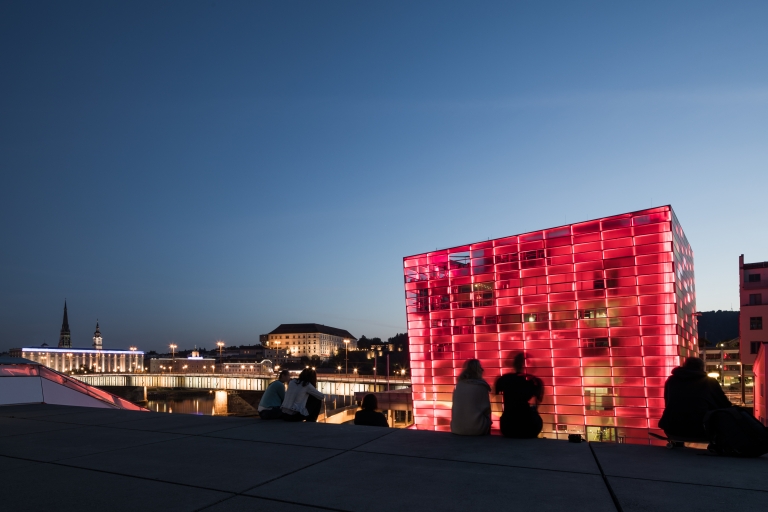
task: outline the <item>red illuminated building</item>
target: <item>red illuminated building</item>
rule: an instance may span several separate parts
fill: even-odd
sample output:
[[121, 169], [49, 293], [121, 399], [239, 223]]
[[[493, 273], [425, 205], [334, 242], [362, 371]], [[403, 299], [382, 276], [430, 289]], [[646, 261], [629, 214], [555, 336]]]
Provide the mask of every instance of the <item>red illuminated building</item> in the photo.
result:
[[[545, 398], [539, 409], [544, 422], [543, 437], [564, 438], [571, 433], [580, 433], [592, 441], [650, 443], [649, 432], [659, 431], [657, 424], [664, 408], [663, 389], [665, 380], [684, 357], [698, 355], [692, 251], [671, 206], [666, 206], [406, 257], [404, 261], [406, 303], [413, 389], [414, 420], [418, 429], [449, 430], [452, 392], [465, 359], [478, 358], [486, 370], [485, 377], [491, 386], [499, 375], [510, 371], [509, 361], [518, 351], [527, 354], [526, 371], [542, 378], [545, 385]], [[501, 413], [501, 397], [492, 396], [494, 430]]]

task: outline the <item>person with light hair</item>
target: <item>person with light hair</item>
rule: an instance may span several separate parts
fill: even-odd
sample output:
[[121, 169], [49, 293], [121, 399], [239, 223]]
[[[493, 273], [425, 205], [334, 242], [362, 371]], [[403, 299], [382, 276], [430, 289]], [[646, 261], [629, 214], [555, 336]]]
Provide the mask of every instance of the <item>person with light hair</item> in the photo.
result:
[[491, 388], [482, 378], [484, 371], [478, 359], [471, 359], [464, 363], [463, 370], [458, 377], [458, 381], [453, 393], [451, 425], [451, 432], [458, 435], [476, 436], [489, 435], [491, 426], [491, 411], [489, 395]]

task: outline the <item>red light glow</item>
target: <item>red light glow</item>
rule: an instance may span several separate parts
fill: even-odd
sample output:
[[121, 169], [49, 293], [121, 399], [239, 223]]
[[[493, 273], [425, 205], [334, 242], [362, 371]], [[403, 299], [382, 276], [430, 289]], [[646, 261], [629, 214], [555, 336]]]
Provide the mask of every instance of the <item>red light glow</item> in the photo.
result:
[[[663, 410], [663, 385], [669, 373], [686, 356], [698, 354], [695, 320], [695, 295], [693, 253], [671, 207], [667, 206], [421, 254], [404, 258], [405, 285], [415, 426], [420, 429], [449, 430], [452, 392], [465, 359], [480, 359], [489, 385], [509, 369], [508, 361], [521, 350], [527, 356], [526, 371], [540, 377], [545, 383], [545, 398], [539, 409], [544, 422], [544, 437], [566, 438], [569, 433], [580, 433], [595, 441], [649, 443], [649, 431], [659, 432], [657, 424]], [[501, 397], [492, 396], [493, 428], [498, 429]]]

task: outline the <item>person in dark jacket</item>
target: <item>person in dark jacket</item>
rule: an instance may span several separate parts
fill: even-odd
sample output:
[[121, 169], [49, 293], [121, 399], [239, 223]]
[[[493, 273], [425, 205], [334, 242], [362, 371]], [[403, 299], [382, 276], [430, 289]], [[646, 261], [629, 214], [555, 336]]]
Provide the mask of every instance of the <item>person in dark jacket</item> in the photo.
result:
[[367, 394], [363, 399], [361, 406], [361, 410], [356, 412], [354, 422], [355, 425], [375, 426], [384, 427], [389, 427], [386, 417], [381, 413], [376, 411], [378, 405], [376, 396], [373, 394]]
[[542, 430], [543, 422], [537, 411], [537, 407], [543, 398], [543, 383], [539, 378], [523, 373], [524, 362], [525, 358], [522, 352], [515, 356], [513, 363], [514, 373], [508, 373], [503, 375], [496, 380], [495, 387], [496, 394], [503, 394], [503, 402], [504, 406], [502, 415], [500, 419], [500, 428], [503, 436], [514, 438], [536, 438]]
[[695, 357], [689, 357], [684, 362], [683, 366], [675, 368], [665, 384], [664, 396], [665, 402], [665, 409], [658, 426], [665, 431], [667, 437], [692, 441], [708, 441], [704, 426], [704, 418], [707, 412], [732, 406], [717, 380], [707, 376], [703, 360]]

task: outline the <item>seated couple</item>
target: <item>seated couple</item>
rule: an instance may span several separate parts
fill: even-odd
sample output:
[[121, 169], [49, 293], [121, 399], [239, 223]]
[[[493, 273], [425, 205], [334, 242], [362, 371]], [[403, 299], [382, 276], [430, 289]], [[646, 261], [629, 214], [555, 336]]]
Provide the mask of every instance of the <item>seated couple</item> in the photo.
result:
[[[515, 356], [512, 365], [515, 372], [504, 374], [495, 381], [495, 394], [503, 394], [503, 412], [500, 419], [500, 429], [503, 436], [514, 438], [536, 438], [542, 430], [543, 424], [537, 408], [543, 397], [543, 383], [539, 378], [523, 372], [525, 357], [520, 353]], [[451, 432], [460, 435], [489, 435], [492, 424], [490, 398], [491, 388], [482, 377], [484, 371], [478, 359], [472, 359], [465, 362], [463, 371], [458, 378], [458, 382], [453, 393], [451, 427]]]
[[[270, 384], [262, 397], [258, 407], [259, 416], [263, 419], [280, 419], [298, 422], [302, 421], [315, 422], [321, 410], [324, 394], [317, 390], [317, 376], [314, 370], [307, 368], [295, 379], [291, 379], [288, 369], [281, 371], [277, 380]], [[287, 382], [287, 392], [285, 386]]]

